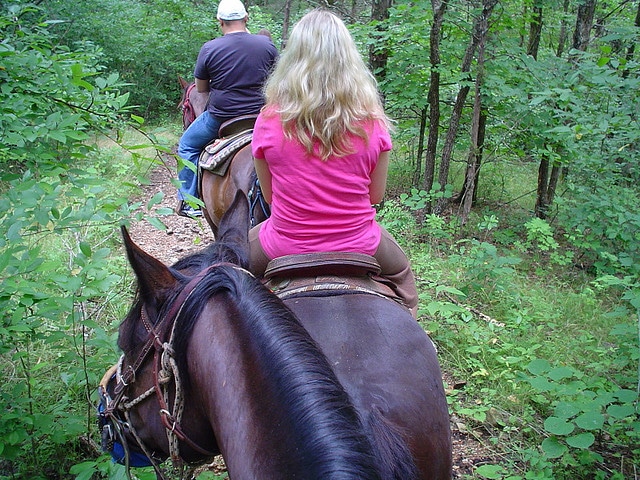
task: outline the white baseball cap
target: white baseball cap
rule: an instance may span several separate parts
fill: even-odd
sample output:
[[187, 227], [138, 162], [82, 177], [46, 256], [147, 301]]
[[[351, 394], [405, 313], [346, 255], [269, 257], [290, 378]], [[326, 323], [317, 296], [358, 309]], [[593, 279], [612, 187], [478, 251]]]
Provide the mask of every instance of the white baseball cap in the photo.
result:
[[217, 19], [220, 20], [232, 21], [233, 20], [241, 20], [247, 17], [247, 13], [243, 4], [240, 0], [221, 0], [218, 6], [217, 15]]

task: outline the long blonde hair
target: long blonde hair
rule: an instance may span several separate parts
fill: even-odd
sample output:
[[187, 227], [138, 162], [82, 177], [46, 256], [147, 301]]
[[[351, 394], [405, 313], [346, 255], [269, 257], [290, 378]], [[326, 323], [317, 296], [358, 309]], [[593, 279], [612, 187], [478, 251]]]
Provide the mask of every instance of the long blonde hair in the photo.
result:
[[362, 125], [368, 120], [380, 120], [389, 128], [390, 122], [384, 111], [375, 79], [365, 64], [347, 27], [338, 17], [326, 10], [316, 9], [305, 15], [293, 28], [286, 47], [265, 86], [266, 111], [272, 108], [279, 114], [287, 137], [297, 139], [309, 153], [314, 153], [324, 160], [332, 156], [343, 156], [353, 152], [346, 136], [349, 132], [366, 139], [367, 134]]

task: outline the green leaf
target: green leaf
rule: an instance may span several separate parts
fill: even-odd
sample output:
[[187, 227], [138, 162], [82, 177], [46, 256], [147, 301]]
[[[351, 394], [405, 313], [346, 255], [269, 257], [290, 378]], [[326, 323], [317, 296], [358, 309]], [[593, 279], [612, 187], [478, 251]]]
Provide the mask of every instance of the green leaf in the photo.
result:
[[588, 432], [584, 432], [574, 436], [566, 437], [567, 444], [575, 448], [586, 449], [590, 447], [595, 441], [595, 437], [592, 433]]
[[548, 375], [552, 380], [558, 381], [563, 379], [572, 377], [574, 374], [574, 370], [568, 367], [558, 367], [549, 371]]
[[547, 372], [551, 369], [551, 365], [547, 360], [541, 359], [535, 359], [528, 364], [526, 368], [531, 373], [535, 375], [539, 375], [543, 374]]
[[489, 479], [499, 479], [503, 478], [503, 473], [504, 471], [502, 467], [498, 465], [482, 465], [475, 469], [475, 473], [480, 476]]
[[163, 192], [158, 192], [151, 198], [147, 204], [147, 209], [149, 210], [155, 205], [161, 203], [164, 196]]
[[536, 377], [529, 379], [529, 382], [533, 388], [540, 392], [546, 392], [554, 390], [555, 386], [551, 383], [544, 377]]
[[635, 414], [635, 408], [631, 405], [610, 405], [607, 409], [607, 413], [612, 417], [618, 419], [623, 419], [627, 417], [631, 416]]
[[168, 230], [166, 226], [159, 218], [155, 217], [149, 217], [147, 219], [149, 223], [159, 230], [163, 231]]
[[91, 245], [87, 242], [83, 241], [81, 241], [79, 246], [82, 253], [87, 257], [91, 257], [92, 253]]
[[581, 410], [578, 406], [573, 403], [560, 401], [556, 406], [554, 413], [556, 417], [568, 419], [573, 417], [579, 414]]
[[634, 402], [638, 400], [638, 393], [635, 391], [626, 389], [622, 389], [614, 392], [614, 396], [619, 399], [620, 402], [625, 403], [630, 403]]
[[551, 437], [544, 440], [541, 446], [547, 458], [553, 459], [554, 458], [558, 458], [568, 451], [567, 446], [561, 443], [554, 437]]
[[569, 422], [564, 419], [552, 416], [547, 418], [544, 423], [544, 427], [546, 431], [555, 435], [559, 435], [563, 436], [572, 433], [575, 427], [575, 425], [571, 422]]
[[594, 430], [601, 429], [604, 423], [604, 415], [598, 412], [594, 411], [588, 411], [577, 417], [575, 420], [576, 425], [586, 430]]

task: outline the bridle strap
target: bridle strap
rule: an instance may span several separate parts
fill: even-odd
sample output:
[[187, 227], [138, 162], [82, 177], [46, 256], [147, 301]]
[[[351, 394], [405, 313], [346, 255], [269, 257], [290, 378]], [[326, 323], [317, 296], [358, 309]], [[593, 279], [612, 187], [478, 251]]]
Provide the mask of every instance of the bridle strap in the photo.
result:
[[[114, 396], [105, 410], [105, 414], [117, 420], [116, 410], [120, 410], [120, 405], [123, 401], [127, 386], [135, 381], [136, 373], [154, 349], [153, 369], [154, 381], [152, 387], [136, 398], [126, 403], [124, 411], [130, 431], [145, 454], [151, 461], [158, 478], [163, 478], [157, 462], [151, 456], [129, 419], [129, 410], [155, 392], [160, 408], [159, 414], [167, 432], [172, 461], [177, 462], [181, 461], [177, 445], [173, 449], [171, 438], [172, 436], [183, 442], [195, 451], [211, 458], [215, 453], [201, 447], [188, 437], [180, 425], [181, 411], [176, 417], [169, 411], [168, 403], [163, 394], [163, 389], [160, 379], [160, 367], [162, 363], [162, 357], [165, 352], [171, 355], [175, 322], [186, 302], [201, 280], [214, 269], [221, 266], [228, 266], [252, 276], [250, 272], [236, 265], [226, 262], [221, 262], [209, 266], [202, 270], [189, 281], [172, 302], [167, 312], [154, 326], [150, 321], [145, 308], [141, 305], [140, 312], [141, 320], [149, 335], [134, 363], [126, 368], [124, 372], [120, 371], [124, 358], [124, 354], [117, 365], [117, 381], [114, 390]], [[176, 390], [174, 398], [174, 408], [176, 408], [179, 386], [179, 380], [176, 367], [173, 376], [176, 383]], [[165, 336], [170, 331], [169, 343], [165, 343], [161, 340], [159, 331]], [[167, 376], [164, 383], [168, 382], [171, 377]]]
[[[150, 335], [148, 343], [152, 340], [155, 346], [154, 361], [154, 388], [160, 408], [159, 413], [166, 430], [170, 448], [172, 452], [172, 461], [176, 462], [180, 460], [178, 450], [171, 447], [171, 437], [174, 436], [194, 450], [206, 456], [212, 456], [215, 454], [199, 446], [186, 435], [179, 422], [182, 418], [175, 418], [170, 412], [168, 404], [163, 394], [163, 389], [160, 383], [160, 370], [162, 353], [170, 350], [173, 342], [173, 337], [175, 322], [186, 302], [202, 279], [215, 268], [220, 267], [223, 263], [216, 263], [204, 269], [192, 278], [173, 301], [168, 311], [158, 324], [163, 326], [167, 329], [172, 326], [168, 345], [162, 342], [156, 330], [147, 319], [144, 323]], [[178, 396], [179, 382], [175, 372], [173, 377], [176, 382], [176, 392], [174, 396]], [[174, 409], [176, 403], [174, 398]]]
[[[149, 336], [135, 362], [122, 372], [114, 390], [113, 404], [117, 406], [120, 402], [124, 394], [126, 387], [135, 380], [135, 374], [144, 362], [151, 351], [155, 346], [155, 349], [162, 348], [162, 343], [156, 329], [150, 322], [143, 305], [140, 310], [141, 319]], [[171, 307], [167, 313], [157, 324], [157, 327], [169, 321], [173, 323], [184, 303], [195, 288], [205, 275], [215, 267], [222, 265], [220, 264], [215, 264], [206, 268], [197, 274], [181, 291], [171, 304]]]

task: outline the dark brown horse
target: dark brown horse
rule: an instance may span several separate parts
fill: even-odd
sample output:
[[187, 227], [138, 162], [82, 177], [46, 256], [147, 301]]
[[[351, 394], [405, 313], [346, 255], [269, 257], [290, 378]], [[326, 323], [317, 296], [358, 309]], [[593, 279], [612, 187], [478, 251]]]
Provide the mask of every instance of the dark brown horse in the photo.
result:
[[[229, 207], [238, 189], [243, 191], [251, 201], [251, 223], [254, 225], [264, 220], [268, 214], [268, 207], [261, 197], [254, 168], [250, 145], [247, 145], [238, 151], [233, 158], [228, 171], [223, 177], [208, 170], [199, 169], [199, 195], [205, 206], [203, 214], [215, 237], [217, 236], [218, 226], [224, 213]], [[206, 108], [209, 94], [198, 93], [194, 83], [190, 83], [179, 76], [179, 82], [183, 91], [183, 95], [179, 105], [183, 115], [183, 126], [185, 130]], [[219, 136], [222, 138], [233, 132], [232, 125], [223, 123]]]
[[430, 339], [403, 307], [388, 299], [366, 294], [335, 295], [327, 298], [301, 297], [284, 303], [242, 268], [247, 262], [248, 202], [239, 193], [220, 225], [218, 242], [169, 268], [137, 247], [124, 231], [128, 257], [140, 284], [134, 305], [120, 327], [119, 346], [124, 353], [114, 376], [108, 375], [102, 390], [108, 392], [103, 417], [122, 431], [121, 442], [126, 443], [125, 451], [144, 454], [158, 462], [170, 456], [175, 460], [202, 461], [221, 451], [232, 479], [449, 479], [451, 475], [451, 448], [448, 413], [436, 353]]

